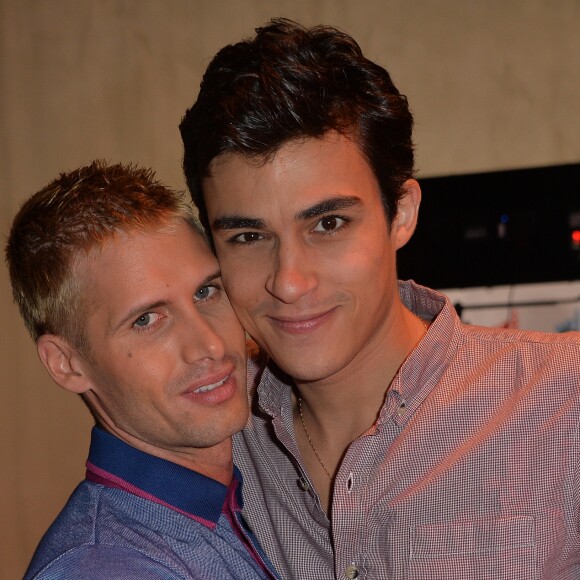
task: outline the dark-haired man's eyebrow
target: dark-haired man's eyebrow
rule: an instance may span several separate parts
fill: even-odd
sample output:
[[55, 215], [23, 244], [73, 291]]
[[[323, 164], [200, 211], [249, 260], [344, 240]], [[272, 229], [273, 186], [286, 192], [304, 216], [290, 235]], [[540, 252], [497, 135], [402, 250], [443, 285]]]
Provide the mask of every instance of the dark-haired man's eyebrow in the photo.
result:
[[361, 199], [356, 196], [338, 196], [336, 197], [329, 198], [317, 204], [298, 213], [295, 219], [299, 221], [307, 220], [313, 218], [326, 214], [326, 213], [338, 211], [350, 208], [361, 204]]
[[260, 219], [246, 217], [244, 216], [233, 215], [231, 216], [224, 216], [217, 218], [213, 221], [213, 230], [220, 231], [251, 228], [252, 229], [263, 229], [265, 226], [265, 222]]
[[[326, 199], [315, 205], [299, 212], [294, 218], [298, 221], [302, 221], [323, 215], [330, 212], [344, 210], [361, 204], [361, 199], [356, 196], [337, 196]], [[219, 217], [214, 220], [212, 225], [214, 231], [223, 231], [241, 229], [265, 229], [266, 225], [264, 220], [240, 215], [228, 215]]]

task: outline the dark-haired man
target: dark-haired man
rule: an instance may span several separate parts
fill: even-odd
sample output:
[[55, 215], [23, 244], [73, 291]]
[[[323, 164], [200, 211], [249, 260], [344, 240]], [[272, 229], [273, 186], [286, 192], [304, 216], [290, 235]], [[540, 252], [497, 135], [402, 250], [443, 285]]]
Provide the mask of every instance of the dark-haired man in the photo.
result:
[[248, 412], [246, 386], [244, 333], [221, 286], [219, 266], [189, 208], [179, 195], [155, 181], [151, 172], [132, 166], [94, 164], [61, 175], [25, 203], [14, 220], [6, 251], [14, 297], [37, 347], [40, 359], [57, 385], [82, 396], [98, 423], [93, 430], [86, 475], [40, 543], [24, 578], [29, 579], [172, 579], [255, 580], [275, 577], [273, 570], [241, 517], [241, 476], [232, 463], [231, 435], [244, 426]]
[[365, 58], [353, 38], [330, 27], [305, 28], [287, 20], [276, 20], [258, 30], [255, 38], [222, 49], [208, 66], [197, 100], [181, 122], [186, 180], [203, 222], [211, 231], [226, 290], [243, 326], [270, 357], [261, 376], [252, 421], [236, 441], [236, 458], [250, 483], [246, 499], [251, 523], [270, 557], [286, 578], [414, 578], [562, 579], [580, 577], [580, 341], [578, 334], [554, 335], [464, 327], [446, 297], [413, 283], [396, 281], [396, 252], [414, 234], [421, 192], [413, 176], [412, 117], [406, 101], [383, 68]]

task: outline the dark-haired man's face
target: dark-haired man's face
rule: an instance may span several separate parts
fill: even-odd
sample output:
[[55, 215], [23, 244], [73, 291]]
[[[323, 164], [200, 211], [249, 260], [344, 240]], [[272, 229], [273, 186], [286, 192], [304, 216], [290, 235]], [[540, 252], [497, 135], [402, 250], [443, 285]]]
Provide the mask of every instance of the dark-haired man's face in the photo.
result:
[[284, 144], [272, 160], [259, 165], [239, 155], [225, 155], [214, 159], [210, 167], [211, 176], [204, 180], [205, 199], [226, 290], [242, 324], [253, 338], [264, 347], [283, 370], [300, 381], [320, 381], [365, 364], [384, 351], [390, 324], [391, 305], [397, 292], [395, 253], [409, 238], [412, 232], [398, 217], [388, 228], [376, 177], [356, 144], [344, 136], [330, 133], [323, 138], [298, 140]]

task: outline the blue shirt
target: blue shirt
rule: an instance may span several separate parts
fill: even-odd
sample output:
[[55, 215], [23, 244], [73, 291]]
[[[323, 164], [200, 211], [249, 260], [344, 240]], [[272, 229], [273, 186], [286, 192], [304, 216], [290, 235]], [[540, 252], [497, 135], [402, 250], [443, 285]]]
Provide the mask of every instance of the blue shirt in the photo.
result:
[[241, 516], [241, 476], [236, 467], [229, 487], [184, 467], [140, 451], [99, 428], [93, 428], [87, 468], [87, 479], [80, 484], [41, 541], [25, 575], [25, 580], [90, 579], [182, 579], [249, 580], [278, 578]]

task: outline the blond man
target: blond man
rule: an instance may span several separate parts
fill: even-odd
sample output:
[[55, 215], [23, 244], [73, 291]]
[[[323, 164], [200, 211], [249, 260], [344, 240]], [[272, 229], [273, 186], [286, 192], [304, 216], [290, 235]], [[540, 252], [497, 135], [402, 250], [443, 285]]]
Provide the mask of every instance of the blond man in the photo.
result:
[[58, 385], [81, 396], [96, 419], [85, 477], [40, 543], [25, 578], [161, 578], [248, 579], [271, 578], [276, 575], [241, 517], [241, 476], [232, 463], [231, 436], [247, 422], [247, 406], [244, 333], [221, 286], [219, 267], [190, 211], [178, 194], [156, 182], [151, 172], [132, 166], [93, 164], [60, 176], [26, 202], [14, 220], [6, 251], [14, 295], [43, 365]]

